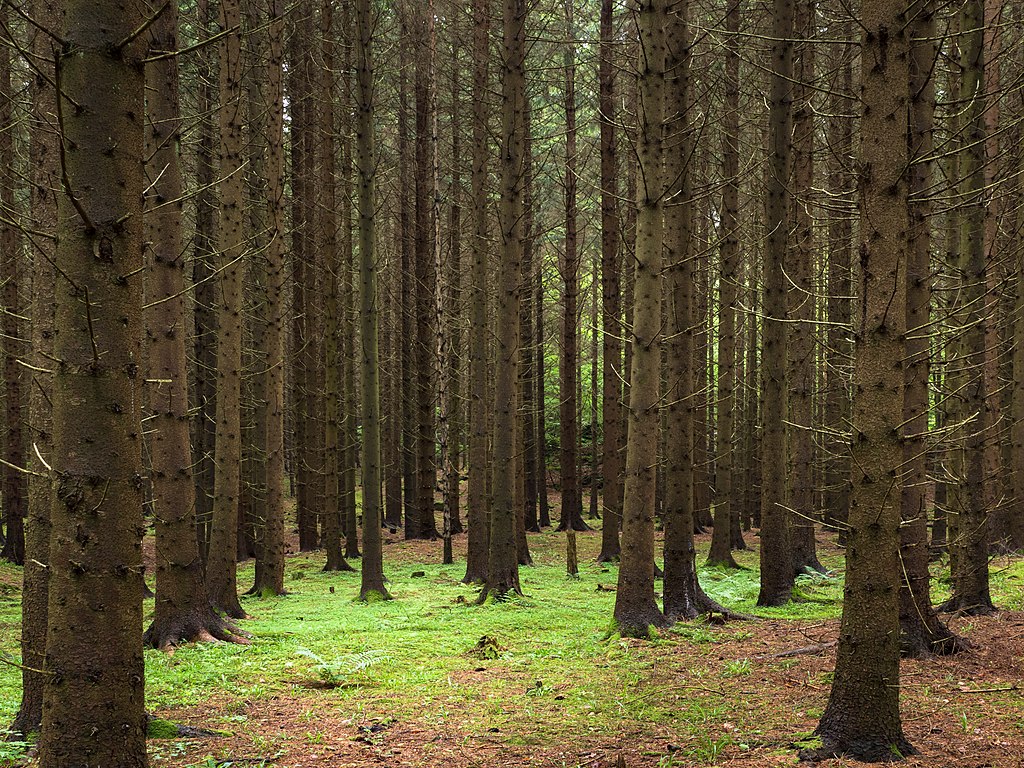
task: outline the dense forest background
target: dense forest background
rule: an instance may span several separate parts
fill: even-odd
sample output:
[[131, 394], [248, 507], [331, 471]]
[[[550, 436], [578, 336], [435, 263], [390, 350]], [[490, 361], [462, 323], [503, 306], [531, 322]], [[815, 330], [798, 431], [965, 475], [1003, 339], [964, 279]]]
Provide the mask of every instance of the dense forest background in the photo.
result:
[[[458, 569], [480, 611], [528, 605], [533, 562], [539, 590], [556, 549], [569, 575], [616, 573], [605, 621], [615, 638], [655, 639], [676, 621], [743, 622], [801, 599], [806, 580], [844, 578], [834, 674], [804, 757], [880, 760], [913, 755], [899, 716], [900, 659], [974, 653], [958, 621], [997, 613], [1007, 576], [992, 582], [991, 557], [1015, 569], [1024, 538], [1024, 266], [1020, 138], [1024, 99], [1021, 7], [998, 0], [862, 0], [859, 7], [822, 0], [644, 0], [638, 3], [273, 0], [133, 0], [0, 2], [0, 232], [3, 366], [3, 557], [20, 570], [20, 702], [11, 733], [39, 733], [40, 765], [145, 765], [145, 647], [169, 652], [188, 643], [260, 644], [247, 616], [286, 594], [286, 564], [319, 561], [327, 574], [359, 570], [351, 596], [372, 607], [403, 595], [394, 573], [414, 561]], [[756, 595], [706, 592], [702, 583], [756, 565]]]

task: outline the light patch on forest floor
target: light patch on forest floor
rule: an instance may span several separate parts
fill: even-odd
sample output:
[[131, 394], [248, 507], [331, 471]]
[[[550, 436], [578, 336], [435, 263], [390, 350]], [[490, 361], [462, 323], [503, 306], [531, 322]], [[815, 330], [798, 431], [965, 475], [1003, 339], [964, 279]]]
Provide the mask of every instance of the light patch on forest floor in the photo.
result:
[[[456, 537], [456, 565], [441, 566], [439, 542], [406, 542], [398, 536], [386, 536], [385, 567], [394, 601], [364, 605], [354, 602], [360, 580], [357, 573], [323, 573], [320, 553], [290, 557], [286, 577], [288, 597], [244, 600], [254, 618], [242, 625], [256, 636], [253, 645], [197, 645], [169, 654], [147, 651], [147, 707], [163, 718], [225, 732], [203, 740], [150, 740], [153, 768], [365, 766], [605, 768], [622, 753], [629, 768], [720, 765], [741, 768], [795, 765], [794, 744], [813, 730], [828, 695], [842, 588], [842, 554], [827, 534], [819, 538], [822, 560], [835, 574], [799, 580], [796, 602], [779, 609], [757, 610], [756, 551], [737, 553], [744, 571], [700, 570], [703, 587], [727, 607], [760, 615], [761, 621], [678, 625], [650, 643], [607, 636], [615, 593], [616, 567], [595, 564], [600, 532], [579, 534], [581, 578], [569, 581], [564, 574], [564, 535], [551, 532], [529, 536], [535, 566], [520, 571], [525, 597], [500, 605], [474, 606], [475, 588], [462, 584], [464, 536]], [[992, 617], [953, 622], [977, 646], [965, 656], [903, 663], [903, 708], [907, 735], [923, 754], [906, 761], [909, 767], [1024, 766], [1024, 704], [1019, 687], [1024, 676], [1024, 617], [1021, 613], [1023, 562], [1002, 557], [993, 562], [993, 596], [1000, 607], [1012, 608]], [[16, 594], [0, 594], [0, 650], [16, 654], [18, 602]], [[9, 720], [17, 707], [18, 671], [0, 668], [0, 719]], [[821, 651], [779, 658], [779, 652], [821, 645]], [[252, 563], [243, 566], [238, 580], [243, 589], [252, 579]], [[822, 768], [858, 765], [846, 759], [821, 762]], [[698, 536], [701, 563], [709, 541]], [[325, 666], [333, 679], [325, 687]]]

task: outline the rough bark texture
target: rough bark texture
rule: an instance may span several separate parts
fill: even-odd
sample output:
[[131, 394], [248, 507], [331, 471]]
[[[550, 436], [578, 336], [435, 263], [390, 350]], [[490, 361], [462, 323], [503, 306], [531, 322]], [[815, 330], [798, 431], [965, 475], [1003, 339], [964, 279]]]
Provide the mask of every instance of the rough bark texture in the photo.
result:
[[523, 204], [522, 171], [525, 132], [524, 113], [526, 96], [525, 79], [525, 25], [527, 10], [525, 0], [505, 0], [503, 8], [503, 46], [501, 203], [499, 207], [499, 223], [501, 230], [501, 247], [497, 291], [497, 323], [494, 398], [493, 486], [487, 579], [480, 595], [481, 602], [489, 598], [502, 599], [510, 593], [520, 593], [516, 533], [518, 516], [514, 501], [515, 497], [516, 391], [519, 330], [519, 300], [523, 236], [522, 225]]
[[[188, 420], [184, 254], [182, 246], [182, 181], [178, 155], [181, 129], [178, 99], [178, 57], [161, 58], [147, 65], [148, 106], [146, 139], [147, 211], [146, 329], [150, 418], [148, 423], [154, 522], [156, 531], [156, 596], [153, 621], [145, 633], [144, 643], [151, 647], [166, 648], [197, 640], [232, 638], [229, 628], [213, 609], [208, 598], [195, 531], [195, 494]], [[173, 1], [150, 29], [150, 56], [178, 51], [177, 3]]]
[[[0, 488], [5, 526], [5, 539], [0, 557], [21, 566], [25, 561], [24, 521], [27, 513], [27, 475], [19, 469], [26, 464], [23, 403], [23, 375], [18, 360], [22, 353], [20, 282], [19, 276], [22, 257], [20, 231], [14, 224], [20, 217], [16, 207], [15, 197], [17, 182], [15, 156], [11, 82], [11, 48], [6, 46], [0, 54], [0, 193], [0, 207], [5, 222], [0, 225], [0, 296], [0, 355], [2, 362], [4, 389], [4, 421], [3, 457], [6, 462], [0, 470], [3, 484]], [[7, 9], [3, 9], [3, 24], [7, 28]]]
[[732, 518], [740, 519], [736, 501], [738, 484], [734, 484], [734, 418], [736, 398], [737, 368], [736, 325], [740, 251], [739, 240], [739, 32], [740, 1], [734, 0], [729, 5], [726, 18], [727, 32], [724, 131], [722, 141], [724, 187], [722, 192], [719, 290], [718, 369], [716, 406], [718, 415], [716, 433], [714, 526], [708, 564], [739, 567], [732, 555]]
[[238, 0], [221, 0], [219, 23], [221, 30], [233, 30], [219, 39], [221, 96], [219, 164], [222, 180], [220, 186], [221, 195], [218, 263], [219, 273], [216, 428], [214, 498], [213, 518], [206, 579], [210, 599], [217, 608], [234, 619], [247, 616], [238, 601], [236, 576], [238, 501], [240, 484], [241, 442], [242, 281], [244, 249], [243, 223], [242, 124], [240, 32], [240, 9]]
[[434, 0], [429, 0], [414, 13], [416, 54], [414, 78], [415, 114], [414, 214], [416, 334], [415, 356], [416, 424], [416, 502], [412, 530], [407, 522], [406, 538], [436, 539], [438, 535], [434, 503], [437, 474], [435, 454], [436, 432], [435, 414], [437, 365], [436, 360], [436, 313], [435, 294], [438, 277], [434, 249], [436, 240], [433, 226], [434, 186], [432, 167], [437, 136], [431, 128], [436, 105], [434, 97], [435, 83], [434, 60]]
[[[51, 511], [55, 498], [41, 456], [52, 462], [52, 360], [55, 338], [55, 273], [53, 267], [56, 241], [48, 238], [33, 238], [31, 255], [33, 273], [31, 303], [32, 322], [30, 335], [32, 372], [30, 380], [28, 426], [33, 447], [28, 456], [28, 467], [35, 473], [29, 477], [28, 514], [25, 527], [25, 566], [23, 572], [21, 618], [22, 694], [20, 708], [9, 730], [24, 735], [39, 729], [42, 717], [42, 701], [45, 675], [40, 672], [45, 664]], [[41, 231], [56, 232], [59, 179], [59, 153], [55, 120], [56, 110], [53, 83], [56, 42], [37, 29], [31, 39], [31, 48], [38, 58], [39, 66], [32, 83], [33, 105], [31, 116], [30, 159], [31, 186], [30, 201], [33, 223]], [[59, 25], [59, 4], [54, 0], [36, 0], [32, 6], [33, 17], [45, 28], [56, 29]]]
[[900, 548], [903, 577], [900, 589], [901, 652], [907, 656], [921, 656], [933, 653], [954, 653], [963, 645], [939, 619], [932, 606], [930, 590], [927, 495], [929, 481], [927, 447], [929, 404], [930, 303], [931, 299], [930, 269], [931, 159], [934, 149], [932, 134], [935, 94], [930, 72], [936, 53], [933, 3], [927, 3], [916, 13], [910, 27], [911, 47], [909, 92], [911, 100], [908, 146], [912, 163], [908, 180], [909, 222], [906, 287], [907, 295], [905, 356], [904, 443], [904, 480], [901, 505]]
[[816, 0], [797, 0], [797, 63], [795, 69], [793, 132], [793, 196], [790, 201], [793, 231], [792, 242], [787, 250], [787, 297], [789, 325], [787, 387], [788, 405], [788, 457], [791, 509], [792, 562], [795, 573], [810, 571], [825, 572], [816, 555], [815, 524], [817, 512], [813, 455], [814, 439], [815, 342], [813, 326], [815, 298], [813, 281], [815, 246], [813, 203], [815, 126], [814, 113], [814, 49], [816, 33]]
[[646, 637], [651, 626], [661, 626], [666, 622], [654, 599], [654, 514], [659, 416], [659, 391], [662, 306], [660, 277], [663, 261], [663, 208], [665, 201], [665, 187], [661, 165], [663, 161], [663, 101], [666, 72], [666, 29], [668, 21], [668, 0], [642, 0], [636, 15], [640, 45], [638, 130], [636, 151], [640, 168], [640, 181], [637, 186], [637, 220], [632, 345], [633, 349], [628, 414], [621, 563], [614, 612], [615, 620], [622, 634]]
[[[214, 276], [216, 245], [215, 223], [217, 211], [217, 198], [215, 180], [215, 134], [214, 119], [216, 112], [217, 49], [213, 46], [207, 46], [198, 52], [201, 77], [197, 107], [199, 112], [198, 139], [196, 151], [196, 220], [193, 257], [194, 314], [194, 388], [191, 400], [196, 412], [192, 426], [195, 467], [197, 538], [204, 563], [208, 555], [213, 506], [216, 393], [216, 316], [215, 311], [217, 282]], [[215, 33], [213, 19], [215, 12], [206, 0], [198, 0], [197, 15], [203, 33], [211, 37]]]
[[[827, 317], [829, 324], [827, 333], [825, 422], [826, 436], [824, 443], [826, 456], [824, 483], [824, 515], [826, 524], [839, 531], [839, 541], [845, 541], [850, 489], [849, 442], [845, 436], [848, 431], [849, 413], [850, 344], [848, 327], [851, 320], [852, 279], [851, 273], [852, 231], [851, 216], [846, 214], [846, 208], [852, 205], [848, 191], [852, 186], [850, 178], [853, 160], [853, 120], [843, 113], [848, 110], [845, 94], [852, 92], [852, 50], [843, 50], [839, 64], [841, 85], [830, 99], [831, 118], [829, 132], [833, 138], [834, 151], [830, 162], [829, 177], [830, 196], [834, 197], [841, 210], [829, 218], [828, 230], [829, 244]], [[852, 35], [851, 26], [848, 21], [840, 25], [841, 35]]]
[[346, 561], [342, 548], [343, 516], [343, 497], [346, 491], [344, 459], [346, 436], [341, 426], [343, 420], [351, 418], [351, 411], [342, 411], [342, 391], [345, 368], [345, 344], [342, 337], [343, 309], [339, 304], [343, 281], [347, 280], [348, 265], [339, 255], [335, 168], [336, 161], [334, 97], [336, 93], [334, 67], [334, 29], [332, 4], [326, 1], [321, 8], [322, 54], [323, 65], [320, 71], [320, 91], [327, 96], [321, 107], [321, 122], [319, 139], [321, 143], [319, 196], [321, 204], [319, 208], [322, 237], [322, 252], [325, 263], [327, 290], [324, 306], [325, 327], [323, 335], [325, 366], [324, 406], [325, 410], [325, 494], [322, 515], [322, 545], [326, 553], [325, 571], [344, 571], [355, 570]]
[[561, 336], [559, 350], [559, 394], [560, 448], [559, 469], [561, 497], [561, 508], [558, 530], [589, 530], [582, 518], [582, 498], [579, 471], [579, 397], [579, 357], [577, 331], [578, 324], [579, 260], [577, 241], [577, 155], [575, 89], [575, 53], [572, 10], [573, 0], [566, 0], [565, 7], [568, 43], [565, 47], [564, 60], [565, 88], [564, 92], [566, 157], [563, 182], [565, 225], [564, 252], [560, 267], [563, 283]]
[[693, 235], [693, 196], [692, 169], [694, 138], [689, 115], [691, 44], [688, 26], [689, 0], [683, 0], [673, 5], [666, 36], [666, 70], [670, 73], [666, 89], [666, 133], [673, 138], [666, 141], [664, 168], [668, 201], [664, 213], [664, 236], [668, 278], [667, 297], [668, 334], [666, 375], [668, 384], [665, 428], [671, 439], [666, 442], [665, 473], [664, 615], [668, 620], [691, 619], [710, 612], [724, 612], [720, 606], [705, 595], [697, 580], [694, 542], [693, 445], [694, 441], [693, 392], [693, 258], [695, 247]]
[[620, 552], [619, 531], [621, 523], [623, 497], [623, 446], [624, 442], [621, 375], [622, 365], [622, 336], [619, 242], [620, 236], [617, 203], [617, 167], [615, 119], [615, 71], [613, 61], [614, 31], [613, 0], [602, 0], [600, 20], [599, 79], [599, 108], [601, 163], [601, 251], [602, 349], [602, 475], [603, 499], [602, 544], [598, 562], [618, 561]]
[[475, 0], [473, 7], [473, 94], [471, 190], [473, 213], [470, 272], [471, 286], [469, 310], [470, 331], [469, 348], [469, 395], [468, 496], [468, 518], [467, 567], [463, 581], [467, 583], [486, 581], [489, 544], [489, 525], [487, 487], [487, 357], [488, 236], [487, 181], [488, 170], [487, 115], [488, 62], [489, 4], [487, 0]]
[[995, 426], [988, 423], [987, 384], [984, 367], [986, 355], [986, 308], [985, 303], [987, 266], [984, 251], [984, 181], [985, 95], [983, 91], [985, 60], [983, 27], [984, 19], [982, 0], [969, 0], [963, 7], [960, 20], [963, 37], [961, 49], [961, 97], [970, 99], [964, 117], [964, 145], [960, 155], [960, 270], [963, 282], [960, 311], [963, 354], [960, 360], [963, 390], [964, 426], [963, 478], [955, 517], [956, 537], [951, 543], [957, 553], [951, 561], [952, 595], [942, 608], [969, 614], [986, 614], [994, 610], [989, 592], [988, 555], [988, 527], [987, 484], [995, 481], [985, 473], [985, 443]]
[[787, 403], [786, 394], [786, 282], [783, 268], [787, 251], [792, 114], [793, 42], [795, 23], [795, 0], [774, 0], [771, 86], [769, 125], [769, 162], [766, 209], [767, 242], [764, 269], [762, 384], [762, 456], [760, 555], [761, 586], [757, 605], [774, 606], [789, 602], [794, 581], [789, 518], [787, 508], [785, 468]]
[[360, 600], [389, 598], [383, 572], [381, 529], [382, 502], [381, 495], [381, 439], [378, 337], [379, 311], [377, 276], [375, 204], [375, 171], [373, 33], [375, 20], [371, 12], [370, 0], [357, 0], [355, 7], [356, 23], [357, 111], [356, 134], [356, 149], [358, 172], [360, 314], [361, 357], [360, 362], [363, 438], [362, 446], [363, 516], [363, 549]]
[[140, 353], [143, 249], [142, 182], [145, 35], [136, 34], [144, 19], [144, 3], [65, 1], [61, 37], [67, 42], [58, 60], [57, 89], [66, 96], [57, 105], [63, 143], [63, 193], [60, 200], [56, 264], [64, 279], [58, 281], [53, 399], [53, 478], [57, 500], [53, 508], [43, 714], [37, 761], [46, 768], [85, 766], [132, 768], [146, 766], [142, 634], [142, 565], [143, 505]]
[[902, 733], [899, 706], [899, 553], [900, 495], [904, 454], [899, 428], [904, 418], [904, 349], [908, 214], [908, 181], [907, 116], [909, 109], [909, 33], [900, 0], [864, 0], [861, 13], [863, 61], [873, 63], [863, 68], [861, 76], [862, 120], [860, 210], [860, 285], [855, 337], [854, 388], [852, 415], [854, 470], [842, 619], [834, 678], [828, 703], [815, 733], [823, 742], [818, 756], [846, 755], [862, 761], [891, 761], [915, 752]]

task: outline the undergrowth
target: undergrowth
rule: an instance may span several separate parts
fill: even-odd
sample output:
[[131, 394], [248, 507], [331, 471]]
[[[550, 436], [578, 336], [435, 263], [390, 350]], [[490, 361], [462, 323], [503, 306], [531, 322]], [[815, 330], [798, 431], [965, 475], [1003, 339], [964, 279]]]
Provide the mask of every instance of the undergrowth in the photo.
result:
[[[241, 625], [255, 636], [252, 645], [203, 644], [179, 648], [174, 654], [146, 651], [147, 708], [156, 713], [191, 709], [211, 713], [207, 727], [243, 731], [248, 703], [277, 696], [308, 700], [310, 712], [332, 708], [366, 718], [417, 719], [440, 728], [454, 718], [465, 732], [555, 744], [568, 731], [620, 733], [628, 722], [671, 728], [685, 744], [664, 757], [664, 765], [683, 764], [680, 759], [710, 765], [733, 740], [718, 725], [742, 716], [721, 702], [711, 706], [689, 701], [691, 690], [750, 685], [752, 624], [737, 621], [721, 626], [700, 621], [675, 625], [647, 643], [608, 635], [618, 568], [595, 563], [601, 533], [579, 534], [580, 572], [577, 581], [565, 578], [564, 536], [550, 532], [529, 536], [535, 566], [520, 570], [524, 596], [498, 604], [474, 605], [479, 588], [461, 583], [465, 564], [440, 565], [440, 544], [409, 543], [390, 535], [383, 555], [393, 601], [358, 603], [359, 573], [323, 573], [321, 553], [291, 557], [287, 565], [288, 596], [244, 599], [243, 606], [254, 618]], [[791, 604], [779, 608], [757, 609], [758, 579], [756, 551], [736, 552], [741, 569], [699, 568], [700, 581], [708, 594], [726, 608], [776, 621], [818, 622], [839, 617], [842, 592], [842, 551], [830, 546], [820, 554], [829, 574], [799, 577]], [[998, 605], [1021, 608], [1022, 561], [993, 562], [992, 591]], [[15, 591], [0, 591], [0, 652], [17, 654], [20, 601]], [[12, 719], [18, 706], [20, 677], [17, 667], [0, 664], [0, 726]], [[0, 583], [18, 583], [18, 569], [0, 564]], [[239, 585], [252, 582], [252, 563], [240, 567]], [[795, 633], [793, 646], [807, 644]]]

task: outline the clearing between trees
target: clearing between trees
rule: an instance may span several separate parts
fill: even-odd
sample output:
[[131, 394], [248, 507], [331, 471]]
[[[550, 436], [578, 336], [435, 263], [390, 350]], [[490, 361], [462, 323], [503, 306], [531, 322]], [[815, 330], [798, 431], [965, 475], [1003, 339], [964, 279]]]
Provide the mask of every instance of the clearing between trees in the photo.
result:
[[[464, 536], [456, 537], [456, 564], [440, 566], [441, 542], [406, 541], [385, 533], [385, 562], [394, 601], [358, 604], [359, 573], [322, 573], [322, 553], [289, 557], [284, 598], [243, 601], [252, 618], [241, 625], [255, 636], [252, 645], [203, 644], [179, 648], [174, 654], [146, 651], [147, 708], [159, 718], [215, 731], [207, 738], [155, 738], [168, 729], [153, 725], [149, 742], [151, 764], [160, 768], [393, 766], [599, 768], [623, 765], [633, 768], [716, 765], [749, 768], [797, 764], [797, 750], [817, 724], [828, 695], [842, 593], [842, 553], [828, 535], [819, 537], [819, 551], [832, 576], [799, 578], [795, 602], [783, 608], [757, 609], [757, 550], [735, 553], [744, 570], [700, 569], [706, 592], [729, 608], [757, 614], [759, 621], [679, 623], [648, 643], [608, 635], [617, 567], [595, 563], [601, 533], [579, 533], [580, 577], [566, 578], [563, 533], [530, 534], [535, 566], [522, 572], [524, 596], [500, 605], [474, 606], [478, 588], [462, 584]], [[1011, 768], [1024, 765], [1024, 590], [1024, 560], [1001, 557], [992, 562], [993, 596], [1001, 611], [992, 617], [953, 619], [952, 625], [975, 645], [967, 654], [902, 662], [902, 713], [907, 737], [921, 753], [907, 759], [905, 766]], [[0, 565], [0, 649], [8, 659], [17, 651], [20, 571]], [[10, 721], [19, 703], [19, 670], [0, 664], [0, 718]], [[23, 747], [0, 745], [0, 765], [21, 765]], [[936, 601], [944, 599], [948, 564], [936, 564]], [[821, 768], [861, 765], [846, 758], [819, 762]], [[710, 539], [698, 536], [698, 563], [704, 563]], [[240, 585], [252, 582], [251, 562], [240, 569]]]

